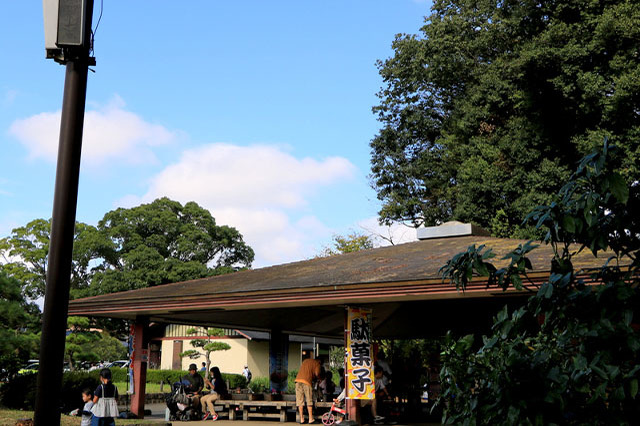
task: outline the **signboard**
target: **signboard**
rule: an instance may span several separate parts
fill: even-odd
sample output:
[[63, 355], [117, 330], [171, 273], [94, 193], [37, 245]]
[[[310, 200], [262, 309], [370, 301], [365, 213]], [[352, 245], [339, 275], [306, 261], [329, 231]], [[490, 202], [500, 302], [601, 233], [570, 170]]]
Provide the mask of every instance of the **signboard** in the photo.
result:
[[375, 393], [371, 336], [371, 328], [372, 310], [359, 308], [348, 307], [347, 319], [346, 342], [347, 342], [346, 351], [347, 383], [346, 382], [347, 392], [346, 397], [352, 399], [375, 399]]

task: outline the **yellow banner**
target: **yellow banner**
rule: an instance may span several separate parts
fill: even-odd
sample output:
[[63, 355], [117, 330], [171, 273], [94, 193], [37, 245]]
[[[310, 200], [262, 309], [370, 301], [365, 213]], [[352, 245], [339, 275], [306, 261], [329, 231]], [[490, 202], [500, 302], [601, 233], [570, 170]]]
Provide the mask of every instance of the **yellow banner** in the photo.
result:
[[347, 360], [346, 364], [347, 368], [347, 390], [346, 397], [352, 399], [375, 399], [375, 392], [373, 368], [373, 358], [371, 340], [371, 331], [372, 313], [371, 309], [365, 309], [349, 307], [347, 319], [347, 341], [346, 354]]

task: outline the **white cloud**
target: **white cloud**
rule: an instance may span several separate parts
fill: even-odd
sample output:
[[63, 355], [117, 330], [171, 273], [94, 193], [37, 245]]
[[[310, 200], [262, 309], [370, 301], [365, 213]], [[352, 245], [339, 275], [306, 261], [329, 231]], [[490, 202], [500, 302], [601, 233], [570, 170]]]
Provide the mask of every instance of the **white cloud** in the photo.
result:
[[[169, 143], [175, 138], [175, 134], [160, 125], [147, 122], [139, 116], [125, 109], [123, 100], [116, 94], [111, 101], [104, 106], [88, 110], [85, 114], [83, 142], [83, 162], [92, 165], [114, 160], [130, 164], [135, 164], [155, 162], [156, 158], [151, 149], [157, 146]], [[42, 158], [55, 163], [57, 154], [60, 126], [60, 111], [37, 114], [27, 118], [14, 121], [11, 125], [9, 131], [15, 137], [27, 148], [30, 158]]]
[[193, 201], [211, 211], [218, 223], [234, 226], [242, 233], [247, 243], [253, 247], [256, 253], [255, 267], [303, 259], [313, 255], [315, 242], [318, 237], [330, 236], [331, 232], [320, 220], [312, 215], [307, 215], [297, 220], [291, 217], [303, 213], [320, 187], [344, 183], [354, 176], [355, 168], [346, 158], [332, 157], [322, 160], [307, 158], [299, 159], [275, 146], [265, 145], [241, 146], [224, 143], [216, 143], [185, 151], [178, 162], [169, 166], [152, 178], [148, 192], [141, 198], [128, 196], [121, 200], [120, 204], [131, 206], [165, 196], [183, 203]]
[[166, 168], [154, 178], [149, 193], [154, 194], [178, 194], [189, 199], [199, 199], [203, 203], [217, 208], [229, 206], [251, 208], [275, 207], [282, 208], [295, 208], [307, 204], [306, 196], [313, 192], [316, 187], [329, 184], [352, 176], [355, 167], [347, 160], [340, 157], [332, 157], [322, 161], [309, 158], [298, 159], [274, 146], [260, 145], [246, 147], [222, 143], [217, 143], [184, 152], [180, 161]]

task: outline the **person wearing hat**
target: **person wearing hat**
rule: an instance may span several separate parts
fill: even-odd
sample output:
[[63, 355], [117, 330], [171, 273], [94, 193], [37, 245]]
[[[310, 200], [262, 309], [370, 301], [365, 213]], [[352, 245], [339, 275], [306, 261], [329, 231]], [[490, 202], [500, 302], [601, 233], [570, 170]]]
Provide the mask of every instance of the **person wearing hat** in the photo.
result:
[[184, 383], [188, 383], [186, 390], [188, 394], [188, 396], [192, 397], [192, 402], [195, 407], [200, 407], [200, 393], [204, 387], [204, 381], [201, 375], [198, 373], [196, 364], [189, 364], [188, 375], [183, 376], [182, 380]]

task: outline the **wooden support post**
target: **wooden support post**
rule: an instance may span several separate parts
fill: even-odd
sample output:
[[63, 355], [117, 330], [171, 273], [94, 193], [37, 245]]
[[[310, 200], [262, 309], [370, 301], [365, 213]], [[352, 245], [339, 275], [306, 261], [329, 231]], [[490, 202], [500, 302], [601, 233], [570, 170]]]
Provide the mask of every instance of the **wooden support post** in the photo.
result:
[[361, 425], [361, 409], [360, 400], [356, 399], [346, 399], [346, 408], [349, 420], [354, 421], [356, 424]]
[[240, 410], [239, 406], [234, 406], [230, 405], [229, 412], [229, 420], [230, 420], [234, 421], [238, 419], [239, 410]]
[[133, 328], [133, 370], [134, 392], [131, 399], [131, 411], [140, 419], [144, 418], [144, 408], [146, 389], [146, 377], [148, 358], [148, 343], [145, 337], [145, 332], [148, 326], [149, 322], [147, 318], [137, 318]]

